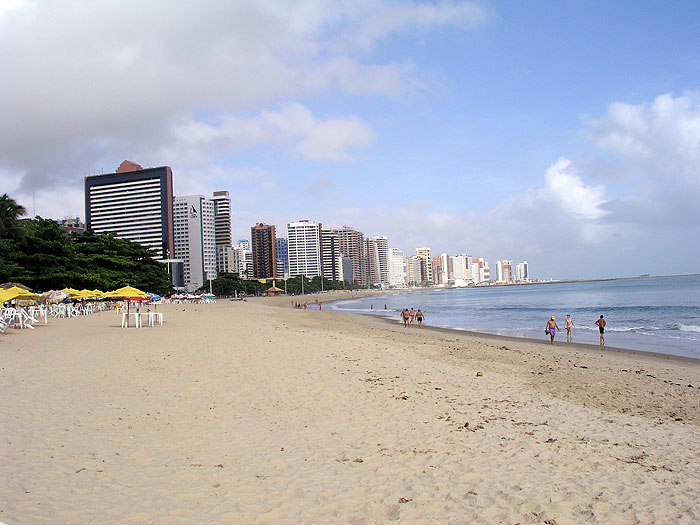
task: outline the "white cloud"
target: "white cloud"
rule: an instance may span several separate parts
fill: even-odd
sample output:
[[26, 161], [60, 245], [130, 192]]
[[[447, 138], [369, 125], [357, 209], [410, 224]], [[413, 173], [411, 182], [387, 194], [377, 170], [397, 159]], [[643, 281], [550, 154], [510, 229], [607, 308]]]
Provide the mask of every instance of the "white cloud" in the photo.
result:
[[186, 119], [176, 124], [173, 131], [174, 141], [166, 147], [180, 156], [188, 150], [205, 158], [216, 153], [238, 151], [264, 144], [287, 148], [309, 159], [324, 161], [348, 161], [353, 159], [350, 150], [367, 147], [375, 140], [375, 134], [370, 126], [356, 117], [332, 117], [324, 119], [317, 119], [308, 108], [297, 103], [289, 103], [277, 110], [267, 109], [252, 117], [227, 115], [222, 118], [220, 123], [212, 124]]
[[414, 32], [441, 27], [449, 27], [463, 30], [476, 28], [486, 22], [488, 18], [488, 11], [482, 6], [473, 2], [440, 1], [427, 3], [405, 2], [396, 2], [380, 5], [375, 14], [361, 20], [356, 27], [349, 28], [346, 34], [346, 39], [353, 45], [366, 50], [371, 49], [378, 40], [385, 38], [395, 33], [406, 31]]
[[606, 189], [601, 185], [593, 187], [585, 185], [571, 165], [571, 161], [565, 158], [561, 158], [548, 168], [545, 174], [545, 189], [537, 193], [544, 202], [551, 202], [559, 205], [564, 213], [578, 219], [596, 220], [602, 217], [606, 212], [600, 207], [605, 201], [604, 194]]
[[[687, 93], [678, 97], [670, 93], [659, 95], [650, 103], [633, 104], [617, 102], [610, 105], [606, 114], [599, 118], [586, 120], [585, 135], [602, 151], [614, 154], [621, 168], [617, 171], [620, 176], [632, 176], [650, 179], [665, 186], [680, 177], [685, 183], [689, 182], [700, 188], [700, 96], [696, 93]], [[670, 180], [660, 181], [659, 176], [670, 176]]]

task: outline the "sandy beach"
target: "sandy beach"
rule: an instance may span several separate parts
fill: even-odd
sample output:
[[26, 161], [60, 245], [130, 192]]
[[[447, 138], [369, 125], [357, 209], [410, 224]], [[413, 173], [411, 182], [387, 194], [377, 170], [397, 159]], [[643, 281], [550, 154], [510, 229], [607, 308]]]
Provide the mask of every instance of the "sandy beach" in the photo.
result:
[[114, 311], [80, 318], [53, 320], [32, 330], [11, 330], [0, 336], [0, 459], [4, 476], [0, 489], [0, 521], [9, 525], [47, 523], [378, 523], [391, 521], [473, 523], [700, 523], [700, 361], [581, 345], [549, 344], [431, 329], [406, 328], [379, 319], [318, 310], [311, 297], [307, 310], [292, 309], [291, 298], [261, 298], [212, 304], [163, 305], [165, 326], [123, 329]]

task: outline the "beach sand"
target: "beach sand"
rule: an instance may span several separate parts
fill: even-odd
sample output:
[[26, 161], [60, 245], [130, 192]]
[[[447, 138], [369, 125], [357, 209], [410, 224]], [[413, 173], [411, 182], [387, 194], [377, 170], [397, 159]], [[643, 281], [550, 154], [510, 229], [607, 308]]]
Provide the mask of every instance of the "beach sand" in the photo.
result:
[[291, 308], [291, 298], [270, 298], [202, 305], [164, 305], [165, 325], [123, 330], [115, 312], [104, 312], [83, 318], [51, 320], [50, 325], [0, 336], [0, 458], [4, 482], [0, 483], [0, 521], [12, 525], [28, 523], [232, 523], [259, 522], [370, 523], [394, 521], [504, 523], [700, 523], [700, 361], [566, 344], [553, 345], [448, 331], [410, 328], [369, 317], [319, 311], [311, 297], [307, 311]]

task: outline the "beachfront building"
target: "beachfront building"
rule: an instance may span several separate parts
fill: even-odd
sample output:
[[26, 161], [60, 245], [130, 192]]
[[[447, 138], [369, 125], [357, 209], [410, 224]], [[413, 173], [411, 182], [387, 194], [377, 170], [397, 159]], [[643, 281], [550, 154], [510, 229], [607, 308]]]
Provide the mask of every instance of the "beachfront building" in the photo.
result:
[[443, 252], [441, 255], [433, 258], [433, 284], [444, 286], [455, 280], [453, 258]]
[[243, 239], [237, 242], [233, 247], [235, 256], [235, 263], [236, 269], [234, 273], [237, 273], [241, 279], [252, 279], [253, 273], [253, 259], [250, 242], [249, 240]]
[[421, 270], [421, 259], [415, 255], [411, 255], [406, 258], [406, 279], [408, 286], [412, 287], [419, 286], [423, 280], [423, 273]]
[[354, 282], [360, 286], [367, 286], [370, 284], [368, 262], [366, 253], [363, 233], [356, 230], [349, 226], [345, 225], [338, 230], [339, 248], [341, 254], [350, 258], [353, 263], [353, 274]]
[[513, 264], [512, 260], [502, 260], [501, 263], [502, 273], [501, 278], [501, 282], [508, 283], [513, 282]]
[[451, 257], [451, 261], [453, 274], [454, 281], [460, 280], [465, 281], [468, 279], [468, 274], [469, 256], [465, 254], [460, 254], [460, 255]]
[[404, 251], [394, 248], [389, 248], [388, 255], [389, 285], [394, 288], [406, 288], [406, 273], [404, 261]]
[[339, 250], [339, 238], [337, 230], [327, 227], [321, 227], [321, 246], [322, 272], [324, 279], [333, 280], [341, 280], [342, 268], [340, 267], [339, 258], [341, 254]]
[[416, 256], [420, 259], [421, 271], [421, 280], [419, 284], [423, 286], [429, 285], [433, 283], [433, 274], [432, 267], [431, 250], [427, 246], [422, 248], [416, 248]]
[[381, 285], [383, 288], [389, 285], [388, 238], [384, 236], [375, 236], [366, 238], [365, 247], [365, 251], [368, 262], [370, 284]]
[[287, 238], [276, 238], [275, 241], [277, 261], [277, 278], [284, 278], [289, 275], [288, 249]]
[[353, 266], [352, 259], [343, 255], [339, 255], [337, 259], [337, 265], [339, 269], [338, 280], [342, 281], [348, 284], [352, 284], [354, 280], [353, 271]]
[[203, 287], [206, 282], [217, 278], [216, 261], [215, 226], [214, 213], [215, 207], [213, 201], [201, 195], [190, 195], [192, 196], [175, 197], [173, 204], [174, 236], [174, 246], [175, 258], [184, 261], [184, 286], [186, 291], [195, 291]]
[[516, 265], [516, 276], [515, 278], [517, 282], [526, 282], [530, 281], [529, 274], [528, 261], [521, 262]]
[[216, 246], [216, 262], [217, 274], [226, 273], [238, 273], [238, 260], [235, 249], [231, 246], [221, 245], [223, 246]]
[[258, 279], [277, 278], [277, 264], [275, 226], [259, 223], [251, 227], [251, 247], [253, 259], [253, 278]]
[[97, 234], [112, 233], [117, 237], [134, 241], [150, 249], [154, 258], [159, 260], [172, 258], [174, 253], [173, 234], [173, 189], [171, 168], [166, 166], [146, 169], [135, 163], [124, 160], [115, 173], [85, 177], [84, 186], [86, 226]]
[[231, 219], [231, 200], [228, 191], [214, 191], [211, 199], [214, 204], [215, 236], [215, 240], [216, 246], [232, 246]]
[[294, 277], [298, 275], [304, 275], [310, 278], [321, 275], [322, 266], [321, 255], [321, 223], [307, 220], [300, 220], [302, 221], [287, 223], [287, 234], [290, 277]]

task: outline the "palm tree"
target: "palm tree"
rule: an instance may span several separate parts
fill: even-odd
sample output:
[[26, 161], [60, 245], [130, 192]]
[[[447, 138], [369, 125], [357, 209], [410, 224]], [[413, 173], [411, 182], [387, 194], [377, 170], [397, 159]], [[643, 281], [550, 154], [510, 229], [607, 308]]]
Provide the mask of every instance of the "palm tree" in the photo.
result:
[[26, 214], [26, 209], [11, 198], [5, 193], [0, 196], [0, 238], [16, 238], [20, 236], [20, 218]]

